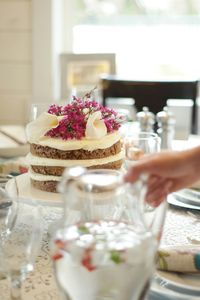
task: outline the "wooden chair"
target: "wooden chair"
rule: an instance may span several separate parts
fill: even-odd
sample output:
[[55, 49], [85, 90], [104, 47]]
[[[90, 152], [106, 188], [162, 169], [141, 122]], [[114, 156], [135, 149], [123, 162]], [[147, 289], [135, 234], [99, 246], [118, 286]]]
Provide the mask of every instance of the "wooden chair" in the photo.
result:
[[176, 99], [192, 99], [194, 102], [191, 129], [192, 134], [197, 132], [196, 107], [196, 102], [198, 90], [198, 80], [168, 81], [144, 81], [124, 79], [118, 77], [114, 75], [107, 76], [101, 77], [101, 81], [102, 95], [103, 105], [107, 105], [106, 104], [108, 98], [134, 98], [135, 102], [136, 109], [141, 112], [143, 106], [147, 106], [155, 114], [163, 109], [166, 104], [166, 101], [171, 98]]

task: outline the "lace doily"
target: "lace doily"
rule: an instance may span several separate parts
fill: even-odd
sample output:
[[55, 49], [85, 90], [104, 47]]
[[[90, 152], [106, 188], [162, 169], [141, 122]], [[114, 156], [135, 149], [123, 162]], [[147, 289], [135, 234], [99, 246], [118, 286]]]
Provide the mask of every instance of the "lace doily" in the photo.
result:
[[[49, 249], [50, 245], [50, 241], [48, 233], [44, 234], [43, 242], [40, 254], [37, 258], [34, 271], [28, 275], [22, 286], [22, 296], [24, 300], [60, 300], [61, 298], [56, 282], [53, 272], [53, 268]], [[166, 245], [195, 244], [200, 243], [200, 212], [195, 212], [179, 209], [174, 208], [170, 206], [167, 212], [163, 235], [161, 241], [161, 245]], [[9, 289], [8, 284], [6, 279], [0, 281], [0, 289], [1, 299], [5, 300], [9, 300]], [[45, 209], [46, 216], [45, 218], [47, 225], [52, 224], [52, 215], [53, 213], [54, 219], [59, 218], [59, 214], [54, 211], [55, 209], [51, 208], [49, 211]]]

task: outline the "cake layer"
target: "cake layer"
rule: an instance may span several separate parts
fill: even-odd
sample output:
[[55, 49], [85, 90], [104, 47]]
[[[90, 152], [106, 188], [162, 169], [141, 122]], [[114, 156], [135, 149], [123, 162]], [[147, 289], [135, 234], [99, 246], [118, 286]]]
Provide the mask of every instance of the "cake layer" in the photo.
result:
[[84, 138], [80, 140], [68, 140], [64, 140], [56, 138], [52, 138], [47, 136], [45, 136], [38, 140], [29, 140], [29, 142], [41, 145], [41, 146], [45, 146], [56, 149], [64, 151], [68, 151], [81, 149], [89, 151], [93, 151], [97, 149], [105, 149], [110, 147], [121, 139], [121, 135], [117, 130], [116, 132], [110, 133], [99, 139], [88, 139]]
[[40, 145], [35, 144], [31, 144], [30, 147], [30, 152], [34, 155], [36, 156], [49, 158], [54, 159], [59, 159], [68, 160], [66, 159], [75, 160], [95, 159], [104, 158], [119, 153], [121, 150], [121, 143], [119, 140], [118, 142], [111, 146], [111, 147], [104, 149], [99, 149], [91, 151], [89, 151], [81, 149], [77, 150], [65, 151], [60, 150], [51, 148], [46, 146], [45, 147]]
[[[62, 174], [65, 168], [63, 167], [57, 167], [49, 166], [51, 167], [45, 166], [31, 166], [32, 170], [36, 173], [42, 174], [45, 175], [62, 176]], [[123, 161], [124, 160], [120, 160], [116, 161], [101, 165], [96, 165], [88, 167], [88, 169], [120, 169], [122, 165]]]
[[57, 186], [58, 182], [56, 181], [39, 181], [31, 179], [31, 182], [32, 186], [40, 190], [56, 193], [57, 191]]
[[30, 166], [43, 166], [62, 167], [71, 167], [76, 166], [89, 167], [97, 165], [102, 165], [120, 160], [124, 159], [124, 150], [118, 153], [118, 154], [103, 158], [96, 159], [76, 160], [71, 159], [65, 160], [59, 159], [55, 159], [40, 157], [33, 155], [30, 152], [27, 156], [27, 160]]
[[[48, 167], [42, 166], [44, 167], [38, 166], [32, 166], [29, 172], [30, 177], [32, 185], [36, 188], [42, 190], [50, 192], [57, 192], [57, 185], [61, 179], [62, 172], [64, 171], [64, 168], [60, 167]], [[89, 169], [115, 169], [117, 170], [121, 168], [123, 161], [124, 160], [119, 160], [117, 161], [102, 165], [96, 165], [92, 167], [87, 168]], [[48, 171], [48, 174], [44, 173]], [[52, 175], [47, 175], [50, 174]]]

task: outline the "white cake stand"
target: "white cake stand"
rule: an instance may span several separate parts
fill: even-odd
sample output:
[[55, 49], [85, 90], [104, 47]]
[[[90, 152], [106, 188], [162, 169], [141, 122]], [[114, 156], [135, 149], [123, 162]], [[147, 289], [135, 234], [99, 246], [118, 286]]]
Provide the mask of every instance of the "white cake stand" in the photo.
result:
[[28, 173], [26, 173], [21, 175], [14, 177], [7, 182], [5, 188], [6, 191], [11, 198], [14, 197], [19, 197], [25, 201], [23, 202], [27, 202], [29, 199], [33, 199], [41, 205], [53, 207], [63, 207], [63, 204], [62, 195], [58, 193], [53, 193], [39, 190], [35, 188], [31, 185], [30, 178]]

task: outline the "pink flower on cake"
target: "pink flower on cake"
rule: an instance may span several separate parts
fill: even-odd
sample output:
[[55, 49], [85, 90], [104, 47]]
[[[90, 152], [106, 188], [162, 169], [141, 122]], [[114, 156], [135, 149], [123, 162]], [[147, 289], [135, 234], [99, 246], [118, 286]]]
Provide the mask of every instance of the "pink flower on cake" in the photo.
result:
[[121, 117], [112, 109], [107, 107], [104, 107], [100, 104], [89, 97], [88, 94], [86, 99], [84, 98], [73, 97], [73, 101], [65, 106], [60, 106], [55, 104], [50, 106], [48, 113], [49, 115], [56, 116], [58, 122], [57, 126], [52, 126], [49, 130], [44, 133], [45, 136], [49, 136], [53, 138], [60, 138], [64, 140], [77, 139], [81, 139], [85, 137], [87, 139], [99, 139], [107, 134], [118, 130], [122, 121]]
[[59, 116], [60, 115], [62, 110], [62, 106], [60, 106], [56, 104], [53, 104], [49, 107], [48, 112], [49, 114], [58, 115]]

